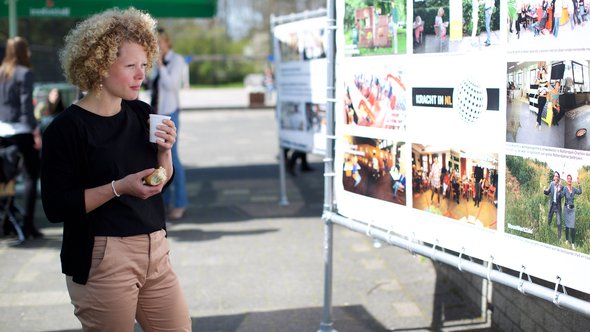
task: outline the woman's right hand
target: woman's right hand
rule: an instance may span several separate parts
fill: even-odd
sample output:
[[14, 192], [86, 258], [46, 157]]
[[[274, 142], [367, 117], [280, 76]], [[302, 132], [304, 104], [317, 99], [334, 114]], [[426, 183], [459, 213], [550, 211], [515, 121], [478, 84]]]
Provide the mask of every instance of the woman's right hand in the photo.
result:
[[155, 186], [150, 186], [145, 184], [143, 179], [155, 171], [155, 168], [151, 168], [132, 174], [130, 174], [123, 178], [115, 182], [116, 189], [119, 194], [131, 195], [142, 199], [146, 199], [157, 194], [161, 192], [163, 188], [165, 182]]

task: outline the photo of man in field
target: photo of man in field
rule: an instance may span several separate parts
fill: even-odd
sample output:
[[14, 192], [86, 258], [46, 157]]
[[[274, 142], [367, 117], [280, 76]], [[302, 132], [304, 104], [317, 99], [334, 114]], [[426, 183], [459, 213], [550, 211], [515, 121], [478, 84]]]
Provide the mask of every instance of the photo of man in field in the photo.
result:
[[[577, 159], [570, 159], [547, 156], [536, 156], [535, 158], [506, 155], [506, 203], [505, 232], [519, 236], [566, 249], [590, 254], [590, 246], [588, 242], [590, 238], [590, 201], [588, 196], [581, 190], [590, 184], [590, 164], [584, 163]], [[572, 245], [571, 236], [562, 236], [562, 229], [569, 233], [573, 232], [575, 245]], [[568, 208], [568, 223], [565, 222], [565, 212]], [[570, 202], [565, 202], [564, 197], [570, 197]]]

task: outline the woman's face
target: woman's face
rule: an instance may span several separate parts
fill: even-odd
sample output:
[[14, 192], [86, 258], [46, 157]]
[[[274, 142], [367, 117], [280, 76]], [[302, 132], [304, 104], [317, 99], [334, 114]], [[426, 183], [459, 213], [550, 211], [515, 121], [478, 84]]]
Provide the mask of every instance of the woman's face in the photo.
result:
[[58, 102], [59, 98], [59, 90], [56, 88], [54, 88], [49, 92], [48, 97], [48, 101], [52, 104], [54, 104]]
[[147, 56], [145, 51], [141, 45], [129, 42], [124, 42], [119, 49], [119, 56], [111, 66], [108, 73], [108, 77], [104, 79], [103, 84], [104, 92], [117, 97], [127, 100], [137, 99], [140, 91], [141, 84], [145, 77], [145, 71], [147, 64]]
[[158, 40], [159, 47], [160, 51], [160, 56], [163, 58], [170, 49], [170, 46], [168, 42], [164, 38], [160, 37]]
[[568, 175], [567, 177], [567, 181], [568, 185], [571, 185], [572, 181], [572, 179], [571, 175]]

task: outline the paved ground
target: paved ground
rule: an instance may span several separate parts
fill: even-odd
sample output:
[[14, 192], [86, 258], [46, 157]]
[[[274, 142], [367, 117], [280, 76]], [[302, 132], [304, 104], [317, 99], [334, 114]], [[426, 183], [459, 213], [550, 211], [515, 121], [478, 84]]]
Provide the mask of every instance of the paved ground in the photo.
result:
[[[277, 159], [278, 148], [274, 112], [270, 109], [249, 109], [242, 102], [241, 106], [213, 110], [183, 111], [181, 118], [180, 152], [187, 169], [190, 206], [185, 219], [168, 224], [172, 260], [188, 299], [194, 331], [318, 331], [321, 322], [324, 290], [323, 254], [324, 226], [320, 218], [323, 204], [323, 184], [321, 156], [310, 156], [315, 171], [287, 178], [288, 207], [277, 204], [280, 198]], [[478, 311], [467, 304], [459, 291], [437, 276], [436, 267], [430, 260], [412, 255], [403, 249], [387, 246], [376, 248], [371, 238], [335, 225], [334, 242], [333, 321], [337, 331], [426, 331], [446, 313], [445, 324], [452, 324], [476, 316]], [[37, 222], [47, 237], [42, 240], [32, 240], [18, 246], [12, 246], [13, 238], [0, 236], [0, 331], [80, 331], [80, 325], [74, 316], [59, 265], [59, 250], [61, 242], [61, 228], [46, 221], [39, 203]], [[478, 324], [460, 324], [462, 330], [481, 330]]]

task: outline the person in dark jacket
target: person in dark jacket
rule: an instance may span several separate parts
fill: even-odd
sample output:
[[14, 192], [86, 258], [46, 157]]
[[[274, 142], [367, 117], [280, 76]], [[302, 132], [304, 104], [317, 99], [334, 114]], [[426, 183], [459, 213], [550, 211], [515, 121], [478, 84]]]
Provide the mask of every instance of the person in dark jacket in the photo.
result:
[[16, 145], [22, 156], [24, 166], [23, 173], [25, 181], [24, 196], [24, 202], [23, 231], [26, 238], [38, 238], [43, 237], [43, 233], [38, 230], [34, 223], [36, 197], [37, 199], [37, 184], [40, 166], [39, 153], [35, 148], [40, 136], [32, 102], [33, 84], [33, 74], [30, 59], [31, 55], [27, 40], [19, 36], [7, 39], [4, 59], [0, 67], [0, 136], [4, 145]]

